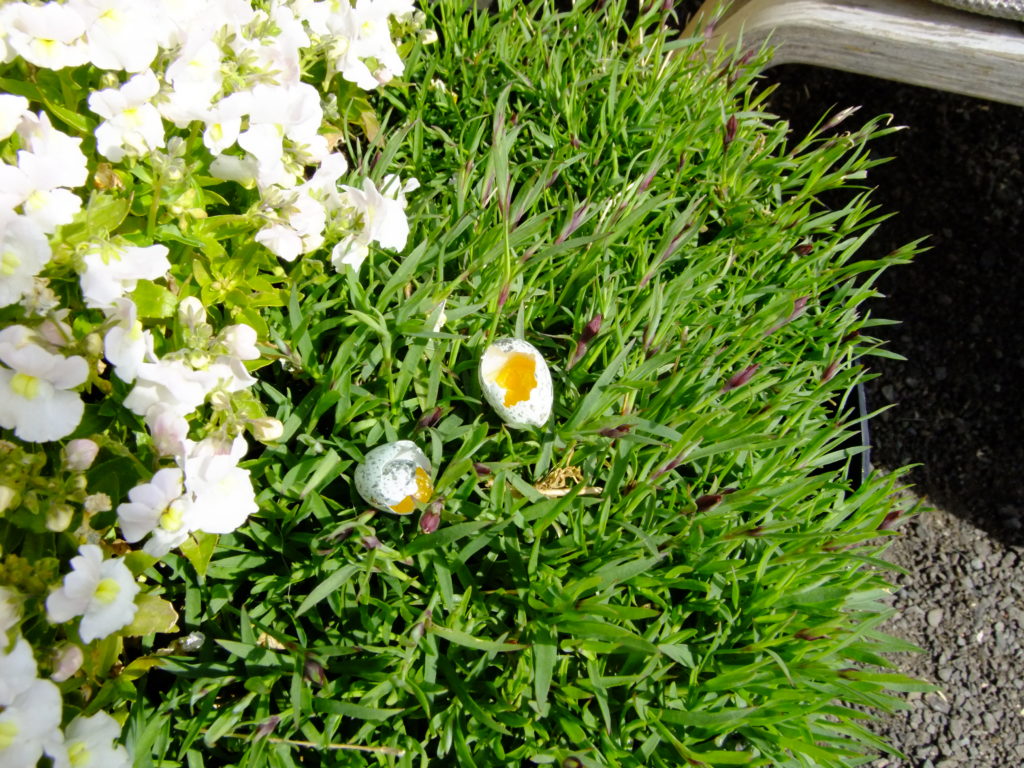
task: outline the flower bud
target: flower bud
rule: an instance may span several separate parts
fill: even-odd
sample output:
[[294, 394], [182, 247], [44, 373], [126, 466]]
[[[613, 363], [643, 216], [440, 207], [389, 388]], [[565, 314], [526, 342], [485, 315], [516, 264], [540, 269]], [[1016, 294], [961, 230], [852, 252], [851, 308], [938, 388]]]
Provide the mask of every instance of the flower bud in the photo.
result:
[[104, 352], [104, 345], [102, 337], [97, 333], [91, 333], [84, 338], [84, 345], [88, 355], [95, 358], [103, 357]]
[[283, 434], [284, 429], [283, 424], [280, 420], [272, 417], [261, 417], [263, 418], [254, 419], [249, 422], [250, 429], [254, 437], [259, 441], [265, 443], [272, 442], [280, 439]]
[[13, 507], [17, 497], [17, 492], [8, 486], [4, 485], [0, 485], [0, 514]]
[[74, 675], [81, 667], [84, 661], [84, 655], [82, 649], [77, 645], [68, 643], [59, 647], [53, 655], [53, 671], [50, 678], [57, 683], [64, 682]]
[[221, 341], [226, 345], [230, 353], [242, 360], [255, 360], [259, 358], [260, 354], [256, 346], [257, 334], [253, 328], [246, 324], [236, 324], [226, 327], [220, 334]]
[[422, 533], [429, 534], [436, 532], [440, 526], [441, 518], [441, 511], [444, 505], [439, 501], [433, 501], [423, 513], [419, 522], [419, 526]]
[[64, 448], [64, 460], [66, 468], [72, 471], [84, 471], [90, 467], [98, 454], [99, 448], [98, 444], [90, 439], [83, 438], [70, 441]]
[[212, 393], [209, 398], [210, 404], [215, 411], [227, 411], [231, 406], [231, 395], [221, 390], [217, 390]]
[[198, 298], [190, 296], [181, 300], [178, 307], [178, 315], [180, 322], [194, 330], [198, 326], [206, 321], [206, 310]]
[[73, 510], [71, 506], [67, 504], [54, 504], [48, 511], [46, 517], [46, 528], [51, 531], [58, 532], [66, 530], [70, 524], [73, 516]]
[[102, 512], [110, 511], [113, 507], [110, 497], [104, 493], [96, 493], [87, 496], [84, 502], [84, 509], [90, 515]]

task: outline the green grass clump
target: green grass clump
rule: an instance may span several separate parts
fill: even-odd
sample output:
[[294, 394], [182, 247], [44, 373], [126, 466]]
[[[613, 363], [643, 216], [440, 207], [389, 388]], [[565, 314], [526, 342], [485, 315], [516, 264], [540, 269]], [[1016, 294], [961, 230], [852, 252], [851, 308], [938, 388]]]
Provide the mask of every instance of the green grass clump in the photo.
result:
[[[168, 590], [185, 583], [183, 624], [207, 634], [205, 647], [149, 674], [129, 720], [136, 755], [156, 754], [172, 764], [257, 766], [340, 765], [833, 766], [858, 765], [884, 746], [866, 729], [863, 708], [890, 711], [916, 683], [887, 670], [883, 653], [907, 649], [880, 632], [888, 588], [878, 559], [898, 477], [873, 475], [855, 491], [844, 471], [856, 452], [845, 444], [856, 425], [845, 398], [866, 373], [856, 360], [879, 349], [870, 332], [879, 322], [859, 311], [879, 270], [910, 258], [913, 246], [880, 260], [856, 260], [857, 252], [881, 219], [860, 184], [873, 164], [865, 145], [891, 130], [881, 118], [845, 134], [826, 127], [795, 143], [752, 86], [760, 61], [704, 56], [697, 41], [679, 39], [660, 10], [630, 16], [620, 0], [559, 11], [543, 3], [507, 3], [490, 15], [444, 0], [427, 11], [441, 40], [412, 54], [403, 86], [386, 95], [381, 139], [353, 160], [377, 180], [396, 168], [422, 182], [410, 198], [411, 248], [400, 257], [374, 252], [359, 273], [324, 276], [316, 295], [297, 295], [271, 322], [284, 364], [264, 377], [264, 397], [285, 425], [284, 441], [251, 464], [263, 513], [221, 544], [212, 561], [169, 557]], [[520, 335], [540, 349], [551, 366], [556, 392], [553, 418], [543, 430], [510, 432], [483, 403], [475, 369], [491, 338]], [[414, 439], [431, 459], [444, 522], [435, 533], [420, 533], [416, 519], [366, 512], [350, 478], [368, 449], [394, 439]]]

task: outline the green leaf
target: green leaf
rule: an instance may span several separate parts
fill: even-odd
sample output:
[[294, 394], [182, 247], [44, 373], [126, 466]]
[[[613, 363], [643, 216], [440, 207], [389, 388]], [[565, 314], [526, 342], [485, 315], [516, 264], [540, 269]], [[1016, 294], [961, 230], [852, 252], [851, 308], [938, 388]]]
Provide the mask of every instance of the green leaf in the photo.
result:
[[137, 610], [131, 623], [118, 633], [123, 636], [141, 636], [150, 634], [176, 632], [178, 615], [172, 604], [163, 598], [151, 593], [141, 593], [136, 599]]
[[219, 539], [219, 535], [195, 530], [180, 546], [180, 550], [193, 566], [200, 580], [204, 580], [215, 549]]
[[177, 296], [166, 288], [151, 281], [142, 279], [138, 281], [136, 289], [132, 292], [132, 298], [138, 309], [138, 316], [142, 318], [166, 318], [174, 315], [177, 304]]
[[329, 595], [338, 590], [343, 586], [357, 573], [363, 569], [359, 564], [346, 564], [331, 573], [322, 581], [304, 598], [296, 612], [296, 617], [301, 616]]

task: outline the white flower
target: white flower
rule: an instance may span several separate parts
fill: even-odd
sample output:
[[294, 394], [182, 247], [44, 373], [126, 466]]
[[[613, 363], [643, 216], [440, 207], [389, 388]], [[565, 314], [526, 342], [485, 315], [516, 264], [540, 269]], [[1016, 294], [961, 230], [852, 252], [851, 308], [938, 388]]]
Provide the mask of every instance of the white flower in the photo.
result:
[[210, 437], [198, 442], [186, 441], [187, 453], [180, 461], [184, 470], [185, 486], [192, 499], [190, 517], [196, 529], [218, 534], [229, 533], [244, 524], [249, 515], [258, 511], [249, 471], [238, 467], [238, 462], [247, 451], [245, 437], [239, 436], [230, 445]]
[[358, 271], [369, 252], [368, 246], [354, 235], [350, 235], [342, 239], [332, 248], [331, 261], [337, 271], [341, 272], [346, 266]]
[[145, 416], [155, 406], [160, 405], [169, 409], [181, 416], [185, 416], [191, 413], [201, 405], [215, 382], [209, 382], [208, 377], [197, 375], [196, 371], [182, 361], [161, 359], [154, 363], [142, 363], [138, 365], [135, 387], [124, 400], [124, 405], [138, 415]]
[[49, 352], [35, 342], [31, 331], [24, 326], [12, 325], [0, 331], [0, 361], [8, 368], [0, 367], [0, 427], [14, 430], [16, 436], [28, 442], [45, 442], [65, 437], [77, 427], [83, 414], [84, 406], [80, 396], [70, 390], [86, 381], [89, 369], [86, 360], [79, 356], [67, 357]]
[[85, 27], [81, 17], [69, 6], [51, 2], [41, 5], [13, 4], [6, 9], [7, 41], [11, 48], [28, 62], [42, 68], [53, 70], [82, 65], [88, 60], [88, 52], [83, 35]]
[[225, 327], [220, 334], [221, 341], [227, 348], [230, 354], [242, 360], [257, 360], [261, 355], [256, 345], [258, 338], [256, 331], [250, 326], [246, 324], [237, 324]]
[[8, 645], [5, 637], [0, 645], [0, 708], [8, 706], [21, 694], [29, 688], [37, 676], [37, 667], [31, 647], [25, 639], [19, 636], [10, 652], [4, 652], [3, 648]]
[[288, 261], [294, 261], [300, 254], [314, 252], [323, 242], [323, 232], [326, 225], [326, 212], [323, 205], [308, 194], [306, 190], [300, 189], [288, 205], [278, 211], [279, 221], [261, 229], [255, 236], [255, 240], [263, 245], [276, 255]]
[[53, 186], [49, 163], [39, 161], [39, 156], [21, 150], [18, 154], [18, 166], [0, 164], [0, 208], [13, 208], [22, 205], [23, 213], [35, 223], [46, 234], [52, 233], [60, 226], [71, 222], [81, 207], [81, 199], [71, 191]]
[[101, 711], [90, 717], [77, 716], [70, 724], [65, 732], [66, 763], [61, 759], [55, 760], [55, 768], [131, 768], [131, 758], [126, 748], [117, 742], [122, 730], [115, 719], [106, 713]]
[[88, 178], [87, 160], [80, 147], [83, 139], [65, 134], [53, 127], [48, 116], [45, 112], [34, 114], [30, 112], [23, 116], [18, 132], [34, 157], [34, 162], [39, 166], [38, 175], [49, 180], [49, 188], [64, 187], [68, 188], [82, 186]]
[[125, 540], [133, 544], [152, 533], [143, 550], [156, 557], [161, 557], [185, 541], [190, 533], [188, 522], [190, 507], [189, 500], [183, 496], [183, 474], [181, 469], [164, 468], [155, 473], [149, 483], [138, 485], [128, 492], [130, 501], [119, 505], [117, 511], [119, 521]]
[[72, 471], [85, 471], [91, 466], [99, 452], [99, 446], [95, 441], [85, 438], [71, 440], [64, 448], [64, 463], [66, 468]]
[[184, 450], [184, 442], [188, 435], [189, 425], [185, 416], [174, 407], [158, 403], [150, 407], [145, 413], [146, 424], [153, 440], [154, 446], [161, 456], [177, 456], [182, 454]]
[[147, 247], [131, 246], [119, 247], [111, 245], [87, 253], [83, 259], [84, 270], [80, 279], [82, 293], [89, 308], [111, 309], [119, 298], [135, 289], [139, 279], [155, 280], [163, 276], [170, 268], [167, 246], [155, 244]]
[[44, 752], [52, 757], [60, 756], [63, 752], [63, 737], [60, 730], [62, 711], [62, 701], [60, 691], [55, 684], [47, 680], [34, 679], [26, 689], [14, 698], [0, 714], [0, 768], [31, 768], [35, 766]]
[[210, 169], [211, 175], [222, 180], [236, 182], [246, 188], [252, 188], [256, 184], [259, 167], [258, 160], [252, 156], [241, 157], [230, 155], [219, 155], [211, 162]]
[[130, 78], [120, 89], [105, 89], [93, 92], [88, 99], [90, 109], [105, 119], [95, 131], [98, 152], [117, 163], [127, 154], [144, 156], [156, 148], [164, 146], [164, 130], [160, 114], [152, 102], [159, 90], [159, 83], [151, 70], [146, 70]]
[[54, 623], [62, 623], [82, 615], [79, 632], [83, 642], [88, 642], [105, 637], [131, 623], [137, 609], [134, 600], [140, 589], [134, 577], [122, 558], [105, 559], [99, 546], [87, 544], [79, 548], [80, 555], [71, 560], [72, 572], [64, 577], [63, 586], [50, 594], [46, 601], [47, 614]]
[[386, 195], [382, 194], [370, 179], [365, 179], [361, 190], [348, 186], [342, 187], [348, 194], [352, 205], [363, 218], [363, 231], [362, 235], [364, 242], [376, 242], [382, 247], [401, 251], [405, 246], [408, 238], [409, 228], [405, 212], [405, 199], [400, 186], [395, 183], [384, 187], [392, 194]]
[[0, 308], [18, 302], [24, 296], [32, 291], [35, 277], [51, 259], [52, 253], [48, 240], [38, 225], [26, 217], [0, 209]]
[[197, 34], [191, 37], [181, 49], [176, 60], [167, 68], [166, 79], [172, 86], [167, 100], [159, 106], [161, 113], [180, 128], [184, 128], [193, 120], [210, 121], [210, 103], [222, 88], [222, 53], [215, 41], [206, 35]]
[[110, 329], [104, 337], [104, 356], [114, 366], [117, 376], [126, 383], [132, 383], [137, 375], [138, 367], [146, 358], [155, 359], [153, 338], [151, 332], [143, 329], [141, 322], [137, 318], [137, 307], [130, 299], [122, 298], [117, 300], [117, 309], [114, 315], [118, 317], [119, 323]]
[[75, 0], [74, 7], [86, 25], [85, 33], [90, 61], [100, 69], [140, 72], [150, 66], [157, 53], [157, 30], [153, 22], [152, 13], [148, 3], [141, 3], [136, 0]]
[[203, 134], [203, 140], [205, 145], [214, 156], [219, 155], [235, 144], [238, 138], [241, 128], [243, 116], [250, 112], [252, 105], [252, 94], [248, 92], [239, 92], [230, 95], [216, 103], [213, 107], [208, 109], [203, 117], [206, 127]]
[[17, 128], [24, 114], [28, 109], [28, 101], [24, 97], [10, 94], [0, 94], [0, 140], [8, 138]]

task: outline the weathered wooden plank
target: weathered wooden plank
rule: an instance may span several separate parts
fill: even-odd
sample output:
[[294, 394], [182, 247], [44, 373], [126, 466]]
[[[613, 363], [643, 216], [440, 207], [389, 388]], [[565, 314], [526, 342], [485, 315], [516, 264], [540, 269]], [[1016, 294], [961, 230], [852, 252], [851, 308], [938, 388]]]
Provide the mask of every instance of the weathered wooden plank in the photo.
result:
[[[921, 0], [752, 0], [734, 3], [715, 26], [708, 45], [734, 45], [741, 40], [744, 47], [757, 48], [768, 42], [777, 49], [772, 65], [801, 62], [1024, 106], [1024, 30], [1019, 23], [972, 14]], [[709, 0], [687, 28], [691, 35], [699, 32], [721, 4], [720, 0]]]

